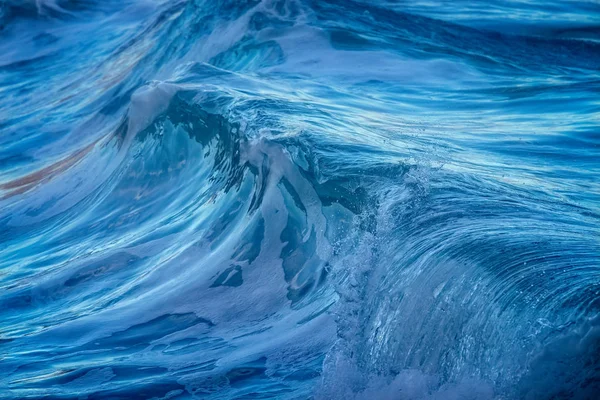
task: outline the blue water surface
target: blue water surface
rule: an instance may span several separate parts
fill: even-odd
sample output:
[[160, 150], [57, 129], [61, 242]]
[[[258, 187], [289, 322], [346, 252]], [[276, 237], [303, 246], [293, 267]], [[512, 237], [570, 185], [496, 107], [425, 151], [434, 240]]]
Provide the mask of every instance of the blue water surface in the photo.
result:
[[387, 1], [325, 0], [4, 0], [0, 5], [0, 399], [353, 399], [360, 400], [599, 399], [600, 390], [600, 3], [594, 0]]

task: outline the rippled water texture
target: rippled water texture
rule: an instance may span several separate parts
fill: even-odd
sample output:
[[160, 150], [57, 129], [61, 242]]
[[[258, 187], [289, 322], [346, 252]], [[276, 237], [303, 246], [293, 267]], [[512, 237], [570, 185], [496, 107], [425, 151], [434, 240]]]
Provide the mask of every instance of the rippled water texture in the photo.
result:
[[0, 5], [0, 398], [95, 399], [288, 399], [363, 400], [598, 399], [600, 395], [600, 3], [594, 0], [387, 1], [281, 0], [4, 0]]

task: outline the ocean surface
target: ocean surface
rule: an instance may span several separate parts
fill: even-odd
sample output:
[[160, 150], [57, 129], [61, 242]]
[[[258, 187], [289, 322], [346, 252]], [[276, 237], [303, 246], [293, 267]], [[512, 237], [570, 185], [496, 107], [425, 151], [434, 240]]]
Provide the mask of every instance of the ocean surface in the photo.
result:
[[383, 1], [333, 0], [3, 0], [0, 4], [0, 399], [251, 399], [380, 400], [600, 399], [600, 4], [597, 0]]

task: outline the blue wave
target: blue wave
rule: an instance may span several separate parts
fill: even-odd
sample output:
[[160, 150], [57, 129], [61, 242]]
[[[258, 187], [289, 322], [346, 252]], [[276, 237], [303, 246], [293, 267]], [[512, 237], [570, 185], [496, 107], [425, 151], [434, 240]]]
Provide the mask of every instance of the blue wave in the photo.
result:
[[0, 4], [0, 377], [0, 398], [401, 399], [595, 399], [600, 391], [600, 44], [600, 7], [585, 0], [471, 2], [288, 0], [238, 1], [9, 1]]

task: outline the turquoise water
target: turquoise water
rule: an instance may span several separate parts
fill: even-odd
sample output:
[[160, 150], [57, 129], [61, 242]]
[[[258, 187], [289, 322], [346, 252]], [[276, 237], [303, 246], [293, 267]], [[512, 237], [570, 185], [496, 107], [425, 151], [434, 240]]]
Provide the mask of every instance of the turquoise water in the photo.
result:
[[600, 5], [594, 1], [313, 1], [7, 0], [0, 7], [0, 398], [175, 399], [596, 399], [600, 388]]

